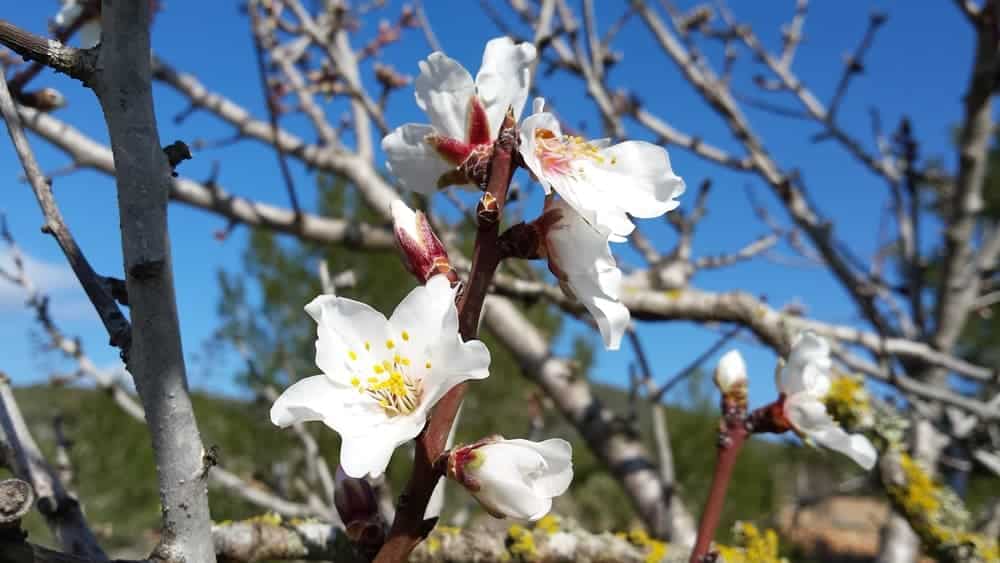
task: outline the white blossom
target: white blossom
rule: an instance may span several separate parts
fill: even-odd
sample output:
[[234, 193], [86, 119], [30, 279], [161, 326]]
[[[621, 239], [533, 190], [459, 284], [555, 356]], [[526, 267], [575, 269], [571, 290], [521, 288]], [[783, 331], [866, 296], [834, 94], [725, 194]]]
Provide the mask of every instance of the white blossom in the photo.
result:
[[438, 275], [411, 291], [397, 307], [389, 319], [364, 303], [330, 295], [319, 296], [304, 308], [318, 323], [316, 362], [323, 374], [300, 380], [284, 391], [272, 406], [271, 421], [282, 427], [299, 422], [319, 420], [339, 433], [342, 439], [340, 464], [350, 477], [377, 476], [383, 473], [395, 448], [416, 436], [424, 426], [430, 409], [452, 387], [466, 380], [487, 378], [490, 356], [484, 344], [476, 339], [464, 343], [458, 333], [458, 317], [454, 301], [455, 291], [444, 276]]
[[716, 368], [714, 378], [714, 382], [723, 394], [730, 393], [741, 389], [745, 394], [747, 385], [748, 379], [746, 366], [741, 354], [736, 350], [731, 350], [722, 356], [719, 361]]
[[550, 511], [553, 498], [566, 492], [572, 480], [572, 448], [567, 441], [560, 439], [551, 439], [541, 442], [518, 439], [509, 440], [498, 438], [455, 449], [449, 460], [449, 475], [467, 488], [482, 506], [495, 517], [509, 517], [528, 520], [538, 520]]
[[591, 226], [563, 200], [548, 196], [545, 206], [545, 216], [559, 218], [553, 224], [546, 224], [544, 242], [550, 269], [559, 280], [564, 291], [578, 299], [587, 309], [595, 320], [607, 349], [617, 350], [630, 319], [630, 312], [619, 300], [622, 275], [611, 252], [607, 238]]
[[873, 467], [877, 458], [877, 452], [869, 440], [861, 434], [848, 434], [828, 413], [823, 401], [831, 386], [830, 372], [832, 364], [828, 342], [811, 332], [802, 332], [795, 338], [788, 361], [779, 372], [777, 384], [783, 396], [784, 416], [798, 433], [827, 448], [843, 453], [867, 470]]
[[591, 225], [615, 242], [622, 242], [635, 228], [629, 216], [647, 218], [659, 216], [677, 207], [676, 199], [685, 189], [684, 181], [673, 172], [666, 150], [656, 145], [641, 141], [628, 141], [609, 146], [607, 140], [587, 141], [577, 136], [563, 135], [558, 119], [553, 114], [544, 112], [544, 99], [535, 99], [534, 114], [526, 118], [520, 128], [520, 152], [524, 162], [542, 185], [546, 193], [556, 192]]
[[405, 188], [431, 194], [440, 187], [477, 181], [471, 170], [483, 171], [492, 153], [492, 144], [498, 133], [507, 109], [512, 107], [516, 118], [520, 116], [527, 99], [530, 82], [529, 66], [537, 54], [534, 46], [528, 43], [515, 44], [509, 38], [501, 37], [487, 42], [481, 68], [475, 79], [456, 61], [439, 52], [434, 52], [420, 64], [420, 73], [415, 82], [416, 104], [428, 114], [431, 124], [406, 124], [396, 129], [383, 139], [382, 147], [387, 156], [389, 168]]

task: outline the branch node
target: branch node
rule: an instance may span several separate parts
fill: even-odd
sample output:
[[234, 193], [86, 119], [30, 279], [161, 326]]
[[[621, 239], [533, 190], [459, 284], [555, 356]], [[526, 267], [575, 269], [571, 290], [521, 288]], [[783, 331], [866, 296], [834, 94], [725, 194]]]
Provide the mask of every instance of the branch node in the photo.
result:
[[144, 260], [137, 263], [130, 267], [128, 272], [130, 276], [139, 281], [146, 281], [160, 276], [165, 268], [166, 264], [164, 259], [156, 259], [152, 260]]

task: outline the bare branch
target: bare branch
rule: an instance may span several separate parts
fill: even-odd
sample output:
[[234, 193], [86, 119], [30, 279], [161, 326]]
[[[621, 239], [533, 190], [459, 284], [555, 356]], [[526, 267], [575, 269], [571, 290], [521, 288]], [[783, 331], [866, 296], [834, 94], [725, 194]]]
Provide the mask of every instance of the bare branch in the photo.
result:
[[21, 29], [5, 20], [0, 19], [0, 42], [23, 57], [43, 64], [87, 84], [92, 80], [96, 66], [96, 50], [81, 50], [61, 44], [57, 41], [33, 34]]
[[[102, 321], [110, 337], [111, 344], [121, 349], [122, 357], [128, 357], [131, 340], [131, 327], [108, 290], [106, 284], [90, 265], [66, 225], [53, 195], [51, 186], [41, 171], [31, 149], [4, 78], [0, 71], [0, 109], [19, 158], [43, 214], [45, 222], [44, 230], [54, 237]], [[9, 240], [9, 232], [4, 234]]]
[[54, 470], [49, 466], [31, 435], [17, 405], [7, 376], [0, 372], [0, 457], [16, 476], [31, 484], [38, 499], [37, 506], [56, 538], [67, 552], [97, 561], [106, 561], [107, 558], [86, 522], [77, 500], [66, 491]]

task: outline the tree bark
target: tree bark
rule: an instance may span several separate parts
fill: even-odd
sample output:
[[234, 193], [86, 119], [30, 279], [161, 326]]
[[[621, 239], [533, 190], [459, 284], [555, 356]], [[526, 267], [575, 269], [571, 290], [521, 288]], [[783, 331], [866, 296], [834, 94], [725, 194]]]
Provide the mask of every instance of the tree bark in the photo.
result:
[[124, 261], [134, 337], [126, 358], [145, 411], [157, 468], [162, 515], [162, 539], [153, 557], [189, 563], [215, 561], [206, 486], [208, 467], [203, 461], [204, 451], [188, 391], [175, 297], [167, 222], [167, 205], [171, 181], [167, 159], [161, 148], [153, 107], [150, 60], [150, 3], [144, 1], [104, 0], [102, 14], [103, 35], [97, 72], [93, 85], [108, 125], [115, 164]]

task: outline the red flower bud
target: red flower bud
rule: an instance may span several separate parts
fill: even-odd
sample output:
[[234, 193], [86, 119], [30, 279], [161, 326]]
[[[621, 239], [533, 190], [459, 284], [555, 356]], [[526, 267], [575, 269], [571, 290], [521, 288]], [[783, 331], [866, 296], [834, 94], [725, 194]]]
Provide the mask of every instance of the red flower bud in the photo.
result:
[[407, 270], [423, 283], [436, 274], [445, 274], [453, 282], [457, 282], [457, 276], [452, 269], [444, 246], [431, 227], [425, 215], [420, 211], [411, 210], [402, 200], [396, 200], [390, 205], [393, 217], [395, 240], [404, 257], [404, 264]]
[[378, 546], [384, 541], [385, 529], [379, 510], [378, 503], [374, 491], [369, 483], [365, 479], [350, 477], [338, 466], [335, 479], [334, 500], [335, 506], [344, 524], [348, 537], [353, 543], [365, 546]]

